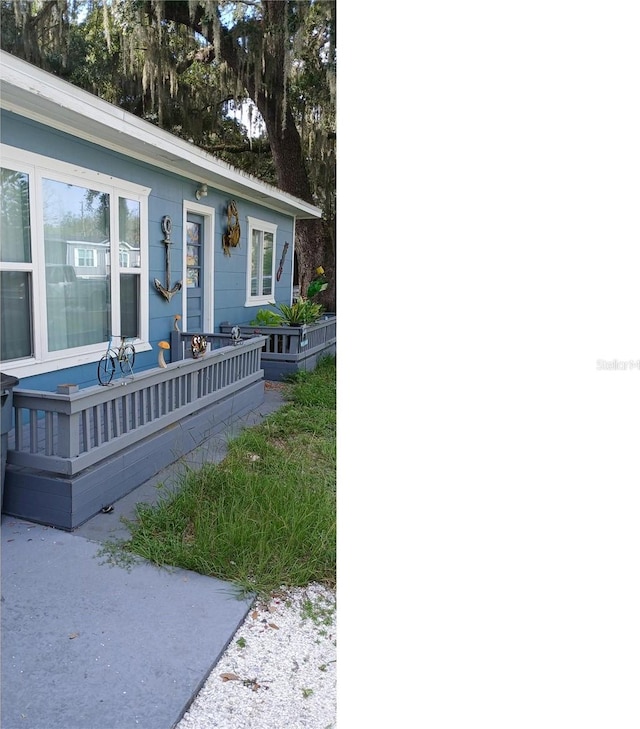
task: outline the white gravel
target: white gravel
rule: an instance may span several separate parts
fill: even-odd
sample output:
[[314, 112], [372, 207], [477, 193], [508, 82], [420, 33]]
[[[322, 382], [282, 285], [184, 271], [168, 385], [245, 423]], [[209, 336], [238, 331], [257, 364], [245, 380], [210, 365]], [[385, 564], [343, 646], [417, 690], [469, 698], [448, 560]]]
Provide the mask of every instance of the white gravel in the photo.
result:
[[336, 591], [314, 583], [304, 588], [280, 591], [267, 602], [259, 603], [252, 608], [176, 729], [333, 729], [336, 725]]

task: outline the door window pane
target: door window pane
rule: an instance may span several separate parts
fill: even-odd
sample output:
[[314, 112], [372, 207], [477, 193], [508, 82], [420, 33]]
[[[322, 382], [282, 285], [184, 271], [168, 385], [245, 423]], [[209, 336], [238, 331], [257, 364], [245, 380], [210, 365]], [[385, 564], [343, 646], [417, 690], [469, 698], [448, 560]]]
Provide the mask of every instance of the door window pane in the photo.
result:
[[4, 361], [32, 356], [33, 352], [32, 344], [31, 285], [31, 274], [27, 272], [15, 271], [2, 271], [0, 275], [0, 359]]
[[186, 224], [187, 242], [187, 255], [186, 259], [187, 269], [187, 288], [200, 288], [201, 254], [201, 224], [189, 220]]
[[31, 262], [31, 252], [30, 235], [31, 231], [29, 209], [29, 178], [27, 174], [7, 169], [2, 169], [0, 177], [0, 195], [1, 217], [0, 244], [0, 259], [4, 262]]
[[[48, 351], [57, 351], [106, 341], [109, 333], [110, 281], [109, 194], [53, 180], [43, 179], [43, 210], [46, 280]], [[84, 265], [75, 265], [81, 261]]]
[[199, 279], [199, 270], [196, 268], [187, 268], [187, 288], [199, 288], [200, 284]]

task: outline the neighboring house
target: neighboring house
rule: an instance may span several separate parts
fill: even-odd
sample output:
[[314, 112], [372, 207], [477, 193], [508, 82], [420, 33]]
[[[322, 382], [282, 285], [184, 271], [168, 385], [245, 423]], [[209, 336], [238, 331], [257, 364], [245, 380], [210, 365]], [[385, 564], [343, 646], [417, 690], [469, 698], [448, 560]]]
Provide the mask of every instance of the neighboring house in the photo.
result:
[[[0, 241], [0, 369], [20, 379], [18, 390], [54, 393], [59, 385], [71, 383], [84, 390], [97, 387], [96, 368], [111, 335], [134, 338], [136, 376], [158, 369], [158, 341], [169, 339], [177, 316], [182, 332], [217, 333], [222, 322], [248, 323], [262, 306], [292, 301], [295, 228], [297, 219], [319, 218], [322, 210], [240, 171], [196, 147], [6, 52], [0, 52], [0, 154], [2, 203]], [[239, 243], [225, 250], [222, 241], [230, 223], [240, 225]], [[18, 444], [7, 461], [25, 467], [27, 456], [18, 456]], [[79, 472], [80, 464], [67, 466], [67, 477]], [[19, 481], [14, 468], [6, 485]], [[90, 515], [88, 506], [73, 522]], [[17, 500], [9, 488], [9, 506]], [[238, 216], [228, 216], [233, 202]], [[78, 454], [70, 451], [70, 463]]]

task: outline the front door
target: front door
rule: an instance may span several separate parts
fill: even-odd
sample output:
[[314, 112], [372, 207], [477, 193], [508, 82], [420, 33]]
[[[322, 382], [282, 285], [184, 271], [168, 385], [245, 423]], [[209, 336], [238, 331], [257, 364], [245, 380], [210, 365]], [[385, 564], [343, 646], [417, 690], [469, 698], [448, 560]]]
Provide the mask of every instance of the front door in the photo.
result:
[[187, 314], [186, 331], [194, 333], [204, 332], [204, 299], [205, 275], [204, 217], [188, 211], [186, 227], [186, 278], [187, 300]]

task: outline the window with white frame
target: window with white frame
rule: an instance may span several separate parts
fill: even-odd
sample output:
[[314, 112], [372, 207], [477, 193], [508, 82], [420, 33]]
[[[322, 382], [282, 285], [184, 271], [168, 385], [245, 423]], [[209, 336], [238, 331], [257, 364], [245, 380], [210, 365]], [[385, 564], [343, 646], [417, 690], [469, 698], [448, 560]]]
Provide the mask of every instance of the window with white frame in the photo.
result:
[[275, 261], [274, 252], [275, 248], [277, 225], [248, 216], [249, 260], [247, 274], [247, 304], [251, 305], [263, 303], [274, 303]]
[[100, 352], [111, 334], [147, 339], [147, 288], [141, 284], [147, 268], [147, 210], [148, 188], [3, 145], [1, 170], [0, 307], [0, 356], [3, 361], [43, 362]]

